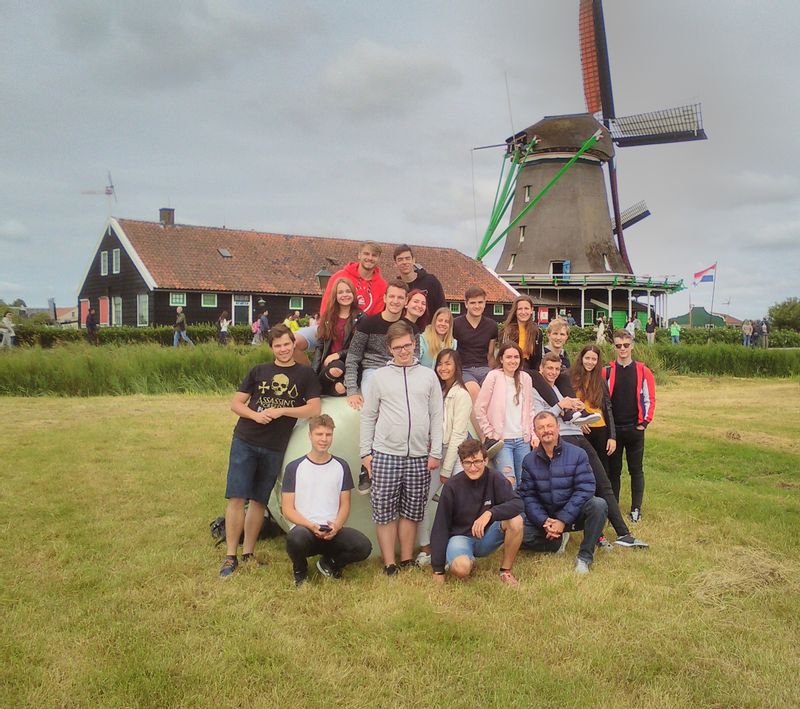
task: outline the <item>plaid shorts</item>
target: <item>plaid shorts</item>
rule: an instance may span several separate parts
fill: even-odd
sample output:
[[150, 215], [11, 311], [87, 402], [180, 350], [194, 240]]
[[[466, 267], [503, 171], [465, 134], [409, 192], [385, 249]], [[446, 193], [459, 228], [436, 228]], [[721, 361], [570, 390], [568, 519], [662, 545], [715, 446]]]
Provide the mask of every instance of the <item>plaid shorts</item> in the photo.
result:
[[427, 469], [427, 457], [405, 457], [375, 452], [372, 463], [372, 484], [371, 489], [372, 519], [375, 524], [388, 524], [400, 516], [414, 522], [422, 522], [424, 514], [431, 478], [430, 473]]

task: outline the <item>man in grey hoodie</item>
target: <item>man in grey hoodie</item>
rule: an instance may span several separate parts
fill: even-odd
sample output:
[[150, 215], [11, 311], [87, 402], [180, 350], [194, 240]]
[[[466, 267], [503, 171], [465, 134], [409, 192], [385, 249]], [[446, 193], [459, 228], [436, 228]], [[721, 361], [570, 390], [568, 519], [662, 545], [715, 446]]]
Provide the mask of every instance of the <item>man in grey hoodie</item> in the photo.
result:
[[[390, 576], [395, 575], [399, 569], [414, 566], [413, 553], [418, 524], [423, 518], [432, 471], [440, 466], [442, 443], [443, 406], [440, 384], [433, 370], [420, 365], [414, 356], [415, 338], [411, 327], [406, 321], [398, 321], [389, 327], [386, 338], [393, 359], [377, 371], [372, 379], [361, 414], [360, 445], [362, 464], [372, 480], [371, 495], [373, 520], [376, 525], [376, 534], [384, 563], [384, 572]], [[395, 545], [399, 536], [401, 566], [395, 563]]]

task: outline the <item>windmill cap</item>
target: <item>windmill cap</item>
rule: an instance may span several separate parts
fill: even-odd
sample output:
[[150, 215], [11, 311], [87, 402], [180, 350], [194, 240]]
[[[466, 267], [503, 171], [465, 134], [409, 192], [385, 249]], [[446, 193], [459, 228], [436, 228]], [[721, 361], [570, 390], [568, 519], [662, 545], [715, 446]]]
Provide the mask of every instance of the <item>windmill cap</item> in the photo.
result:
[[526, 135], [528, 141], [535, 136], [540, 140], [531, 153], [535, 154], [544, 152], [563, 151], [577, 151], [599, 128], [603, 130], [600, 140], [587, 152], [604, 161], [610, 160], [614, 155], [614, 146], [607, 129], [589, 113], [554, 116], [547, 116], [538, 122], [525, 129], [521, 133]]

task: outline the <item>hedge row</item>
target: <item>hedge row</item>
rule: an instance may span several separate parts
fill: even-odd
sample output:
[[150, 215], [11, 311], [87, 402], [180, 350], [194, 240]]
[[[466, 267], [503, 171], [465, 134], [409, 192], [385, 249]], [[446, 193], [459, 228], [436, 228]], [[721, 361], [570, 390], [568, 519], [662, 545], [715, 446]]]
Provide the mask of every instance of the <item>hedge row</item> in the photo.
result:
[[[139, 327], [105, 327], [98, 329], [98, 340], [101, 345], [143, 344], [148, 343], [172, 346], [174, 331], [172, 327], [165, 326]], [[76, 329], [24, 324], [16, 327], [17, 345], [40, 346], [46, 348], [68, 343], [86, 342], [86, 331]], [[210, 323], [200, 325], [188, 325], [187, 335], [196, 343], [217, 342], [218, 332], [215, 326]], [[228, 341], [234, 344], [249, 344], [254, 336], [248, 325], [230, 327]]]
[[[700, 345], [716, 343], [720, 344], [741, 345], [742, 337], [740, 329], [732, 327], [708, 329], [701, 328], [683, 329], [680, 336], [680, 344], [693, 344]], [[769, 347], [800, 347], [800, 333], [792, 330], [776, 330], [769, 334]], [[596, 340], [596, 330], [591, 327], [575, 327], [570, 329], [570, 341], [584, 344]], [[668, 330], [660, 329], [656, 331], [656, 344], [666, 344], [671, 343], [671, 338]], [[646, 344], [646, 334], [642, 331], [637, 331], [636, 342]]]
[[224, 348], [214, 344], [201, 344], [195, 347], [167, 348], [152, 344], [112, 345], [104, 347], [91, 347], [85, 344], [65, 344], [55, 348], [26, 347], [4, 352], [0, 357], [0, 395], [32, 396], [37, 395], [80, 396], [138, 394], [233, 392], [251, 368], [259, 363], [273, 361], [270, 347], [233, 346]]
[[[730, 375], [740, 377], [788, 377], [800, 375], [800, 349], [774, 349], [746, 348], [739, 345], [716, 344], [702, 345], [682, 345], [677, 346], [671, 345], [658, 345], [654, 348], [666, 367], [671, 371], [682, 374], [693, 374]], [[641, 352], [641, 348], [637, 348], [637, 359]]]

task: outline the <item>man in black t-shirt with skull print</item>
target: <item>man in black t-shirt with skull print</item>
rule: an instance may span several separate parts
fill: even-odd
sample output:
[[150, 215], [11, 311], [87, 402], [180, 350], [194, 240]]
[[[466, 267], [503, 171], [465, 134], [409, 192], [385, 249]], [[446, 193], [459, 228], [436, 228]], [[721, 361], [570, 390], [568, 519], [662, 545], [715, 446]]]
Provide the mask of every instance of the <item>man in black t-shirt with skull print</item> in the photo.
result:
[[[220, 570], [220, 577], [229, 577], [238, 568], [237, 547], [243, 529], [244, 533], [242, 562], [254, 560], [253, 549], [263, 522], [265, 508], [280, 471], [288, 441], [297, 419], [315, 416], [320, 413], [320, 389], [318, 379], [312, 369], [293, 361], [294, 335], [287, 326], [280, 324], [270, 329], [267, 338], [274, 355], [274, 363], [256, 365], [247, 375], [232, 400], [231, 410], [240, 417], [234, 429], [230, 453], [226, 492], [227, 504], [225, 516], [226, 540], [226, 557]], [[245, 514], [245, 504], [249, 499], [250, 503]]]

